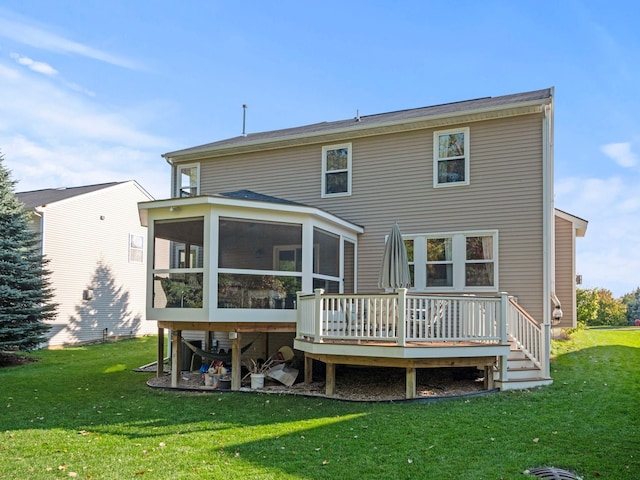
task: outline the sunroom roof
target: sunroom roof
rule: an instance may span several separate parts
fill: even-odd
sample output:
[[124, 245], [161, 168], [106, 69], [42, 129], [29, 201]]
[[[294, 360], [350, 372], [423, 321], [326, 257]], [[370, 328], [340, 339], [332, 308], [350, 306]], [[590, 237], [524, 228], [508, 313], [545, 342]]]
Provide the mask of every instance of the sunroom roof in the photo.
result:
[[237, 207], [257, 209], [275, 212], [279, 214], [304, 214], [313, 215], [357, 233], [364, 233], [364, 228], [360, 226], [315, 206], [311, 206], [296, 202], [247, 190], [236, 190], [238, 191], [227, 192], [211, 195], [206, 195], [141, 202], [138, 205], [141, 225], [148, 226], [148, 210], [166, 208], [173, 212], [177, 211], [184, 207], [203, 205]]

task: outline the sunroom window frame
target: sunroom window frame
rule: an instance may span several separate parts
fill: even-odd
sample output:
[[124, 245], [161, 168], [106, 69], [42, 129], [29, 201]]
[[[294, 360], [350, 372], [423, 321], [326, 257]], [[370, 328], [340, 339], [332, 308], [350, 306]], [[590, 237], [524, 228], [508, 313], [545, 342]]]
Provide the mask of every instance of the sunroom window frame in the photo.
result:
[[[447, 188], [452, 187], [465, 186], [470, 184], [470, 127], [459, 127], [450, 129], [434, 131], [433, 134], [433, 188]], [[441, 161], [449, 161], [458, 160], [464, 158], [464, 162], [465, 177], [463, 181], [449, 182], [440, 183], [438, 179], [438, 166]], [[439, 138], [443, 135], [457, 134], [455, 133], [464, 133], [464, 156], [442, 157], [439, 156]]]
[[[352, 159], [353, 151], [351, 142], [345, 143], [322, 146], [322, 169], [321, 192], [321, 198], [331, 198], [348, 196], [352, 196]], [[347, 169], [342, 169], [328, 170], [327, 165], [327, 151], [341, 149], [346, 147], [347, 151]], [[347, 191], [343, 192], [329, 193], [326, 191], [327, 187], [327, 175], [331, 173], [341, 173], [346, 171], [347, 175]]]

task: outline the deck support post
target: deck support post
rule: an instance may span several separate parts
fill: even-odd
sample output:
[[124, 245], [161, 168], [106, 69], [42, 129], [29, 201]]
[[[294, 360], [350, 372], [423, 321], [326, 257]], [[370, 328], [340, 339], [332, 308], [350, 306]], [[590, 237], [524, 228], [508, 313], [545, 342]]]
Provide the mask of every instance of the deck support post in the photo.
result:
[[487, 366], [485, 364], [484, 369], [484, 377], [483, 386], [485, 390], [492, 390], [495, 388], [494, 373], [494, 369], [493, 365]]
[[507, 355], [503, 355], [498, 357], [498, 364], [500, 375], [500, 381], [503, 386], [508, 380], [508, 357]]
[[165, 342], [164, 333], [164, 328], [158, 327], [157, 351], [157, 360], [156, 377], [159, 378], [164, 376], [164, 340]]
[[305, 351], [304, 362], [304, 381], [307, 385], [313, 382], [313, 359], [308, 356], [307, 355]]
[[240, 332], [231, 332], [236, 334], [232, 339], [231, 378], [231, 389], [236, 391], [240, 390], [241, 384], [241, 349]]
[[335, 393], [335, 363], [326, 363], [326, 370], [325, 391], [326, 396], [333, 396]]
[[180, 375], [181, 364], [182, 350], [182, 344], [181, 340], [182, 336], [182, 330], [172, 330], [172, 336], [171, 340], [172, 344], [171, 372], [171, 388], [177, 388], [179, 383]]
[[414, 367], [406, 367], [406, 386], [405, 399], [411, 399], [416, 398], [417, 394], [417, 379], [416, 373], [417, 369]]
[[204, 350], [210, 351], [212, 349], [213, 345], [214, 336], [214, 332], [210, 331], [206, 331], [205, 334], [205, 343]]

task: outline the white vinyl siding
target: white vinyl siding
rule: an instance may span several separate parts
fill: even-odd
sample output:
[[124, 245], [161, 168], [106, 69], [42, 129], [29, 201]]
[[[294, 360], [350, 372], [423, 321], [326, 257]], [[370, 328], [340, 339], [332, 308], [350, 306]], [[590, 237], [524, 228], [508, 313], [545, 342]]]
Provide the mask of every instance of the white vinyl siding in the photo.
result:
[[[44, 209], [44, 253], [50, 261], [51, 281], [55, 294], [54, 301], [59, 304], [57, 317], [51, 324], [48, 346], [80, 343], [101, 340], [104, 334], [111, 336], [122, 336], [152, 334], [157, 333], [156, 323], [145, 320], [146, 283], [146, 261], [139, 263], [130, 262], [130, 235], [146, 237], [146, 228], [140, 225], [138, 202], [152, 200], [133, 182], [125, 182], [89, 193], [48, 204]], [[94, 298], [88, 299], [87, 291], [92, 291]]]

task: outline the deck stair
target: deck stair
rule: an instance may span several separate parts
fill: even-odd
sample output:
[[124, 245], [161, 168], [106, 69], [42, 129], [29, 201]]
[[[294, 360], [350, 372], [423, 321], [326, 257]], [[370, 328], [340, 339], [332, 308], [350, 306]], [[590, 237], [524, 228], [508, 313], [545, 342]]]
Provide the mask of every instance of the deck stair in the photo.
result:
[[503, 381], [500, 377], [499, 369], [494, 369], [494, 377], [496, 386], [502, 390], [518, 390], [534, 388], [551, 384], [554, 380], [545, 377], [541, 369], [530, 360], [522, 350], [517, 347], [513, 341], [510, 341], [511, 349], [507, 361], [507, 380]]

